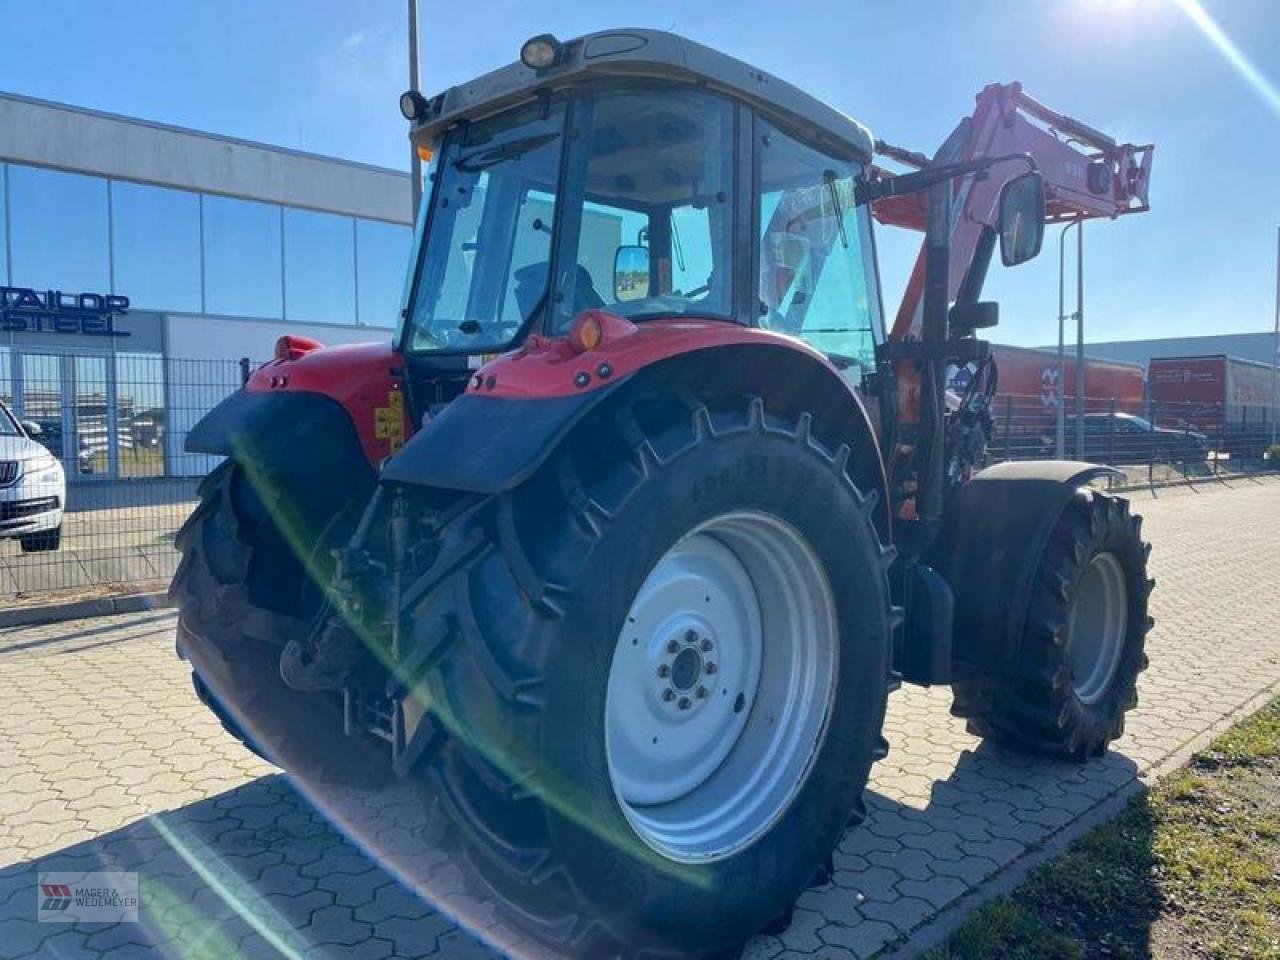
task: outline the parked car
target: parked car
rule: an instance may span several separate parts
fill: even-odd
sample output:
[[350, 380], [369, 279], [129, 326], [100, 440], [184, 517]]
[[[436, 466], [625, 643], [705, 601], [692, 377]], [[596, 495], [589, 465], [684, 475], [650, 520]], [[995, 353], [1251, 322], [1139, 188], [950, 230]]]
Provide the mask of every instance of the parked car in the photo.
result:
[[[1114, 463], [1146, 463], [1150, 462], [1203, 463], [1210, 454], [1210, 444], [1205, 434], [1189, 429], [1180, 430], [1157, 427], [1141, 417], [1119, 411], [1083, 414], [1084, 440], [1083, 459]], [[1075, 456], [1076, 416], [1066, 416], [1066, 455]], [[1041, 443], [1046, 452], [1056, 448], [1056, 430], [1042, 434]]]
[[34, 438], [41, 432], [38, 423], [18, 421], [4, 403], [0, 401], [0, 538], [18, 539], [24, 552], [57, 550], [60, 546], [62, 519], [66, 496], [66, 483], [62, 464]]

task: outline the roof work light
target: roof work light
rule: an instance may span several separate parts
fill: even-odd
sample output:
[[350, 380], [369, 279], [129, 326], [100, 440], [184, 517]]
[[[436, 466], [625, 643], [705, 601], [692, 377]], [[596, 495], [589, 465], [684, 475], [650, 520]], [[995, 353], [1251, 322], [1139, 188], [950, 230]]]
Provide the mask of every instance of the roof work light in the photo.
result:
[[520, 59], [523, 64], [531, 69], [542, 70], [555, 66], [561, 61], [563, 50], [562, 44], [551, 34], [540, 34], [526, 41], [520, 49]]

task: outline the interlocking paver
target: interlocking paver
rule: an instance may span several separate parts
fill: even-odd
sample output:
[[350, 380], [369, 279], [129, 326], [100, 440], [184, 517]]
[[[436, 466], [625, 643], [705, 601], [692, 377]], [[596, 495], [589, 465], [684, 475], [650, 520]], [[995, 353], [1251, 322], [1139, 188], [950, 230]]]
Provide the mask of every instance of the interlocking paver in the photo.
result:
[[[445, 827], [415, 787], [400, 786], [374, 797], [343, 790], [321, 797], [302, 794], [273, 768], [244, 751], [193, 697], [185, 666], [173, 657], [171, 613], [155, 612], [0, 631], [0, 955], [133, 960], [204, 952], [270, 958], [282, 946], [294, 955], [382, 960], [389, 957], [489, 958], [496, 949], [528, 953], [532, 947], [469, 892], [441, 847]], [[1080, 767], [1030, 758], [976, 740], [950, 715], [948, 690], [905, 688], [892, 698], [885, 727], [893, 752], [872, 772], [866, 824], [845, 834], [834, 857], [833, 883], [802, 895], [788, 931], [749, 943], [747, 960], [866, 957], [910, 936], [911, 930], [1111, 796], [1247, 702], [1280, 686], [1280, 638], [1275, 631], [1280, 578], [1273, 547], [1280, 535], [1280, 482], [1271, 480], [1220, 490], [1134, 495], [1156, 549], [1150, 662], [1126, 734], [1106, 757]], [[109, 926], [35, 923], [35, 872], [50, 869], [108, 869], [140, 872], [143, 906], [140, 923]]]

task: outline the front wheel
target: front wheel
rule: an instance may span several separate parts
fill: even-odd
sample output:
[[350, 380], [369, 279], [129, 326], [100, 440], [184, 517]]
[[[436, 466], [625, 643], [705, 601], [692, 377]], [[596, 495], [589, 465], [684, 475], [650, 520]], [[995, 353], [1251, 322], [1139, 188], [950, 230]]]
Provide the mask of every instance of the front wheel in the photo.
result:
[[840, 457], [808, 436], [809, 419], [774, 419], [744, 400], [740, 407], [659, 427], [637, 415], [616, 431], [608, 424], [589, 425], [529, 484], [499, 498], [476, 520], [492, 543], [460, 582], [439, 592], [470, 601], [462, 614], [426, 603], [412, 618], [424, 627], [439, 615], [462, 628], [429, 677], [429, 699], [450, 731], [435, 768], [440, 798], [458, 827], [467, 871], [515, 924], [563, 954], [578, 956], [707, 955], [730, 949], [787, 913], [862, 807], [861, 794], [878, 751], [890, 674], [889, 550], [882, 549], [871, 519], [874, 498], [853, 488]]
[[1014, 664], [1005, 677], [967, 677], [956, 683], [954, 713], [968, 717], [970, 731], [1030, 751], [1080, 759], [1104, 753], [1109, 743], [1123, 734], [1125, 713], [1137, 704], [1136, 680], [1147, 664], [1144, 639], [1153, 622], [1148, 615], [1148, 596], [1154, 584], [1146, 575], [1148, 547], [1141, 538], [1141, 518], [1130, 514], [1127, 500], [1082, 488], [1060, 516], [1042, 556], [1032, 590], [1026, 625]]

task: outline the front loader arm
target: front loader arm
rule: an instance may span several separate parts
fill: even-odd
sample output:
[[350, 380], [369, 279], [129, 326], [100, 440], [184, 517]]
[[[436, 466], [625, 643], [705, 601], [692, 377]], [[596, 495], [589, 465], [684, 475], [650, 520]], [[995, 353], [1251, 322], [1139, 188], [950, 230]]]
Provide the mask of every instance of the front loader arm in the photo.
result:
[[[1153, 147], [1122, 144], [1084, 124], [1047, 108], [1023, 92], [1020, 84], [990, 85], [978, 95], [975, 111], [956, 126], [932, 159], [878, 142], [876, 152], [902, 164], [927, 169], [960, 168], [942, 194], [905, 191], [873, 198], [873, 214], [881, 223], [927, 231], [885, 347], [884, 358], [892, 363], [893, 422], [885, 447], [897, 515], [903, 519], [924, 518], [935, 523], [940, 512], [941, 446], [938, 435], [943, 428], [943, 397], [939, 383], [946, 358], [972, 358], [983, 353], [972, 344], [956, 343], [947, 318], [949, 304], [977, 302], [995, 244], [1001, 192], [1006, 182], [1025, 172], [1028, 159], [1042, 176], [1048, 223], [1117, 216], [1147, 210]], [[963, 172], [965, 164], [980, 168], [976, 173]], [[936, 206], [930, 225], [930, 201]]]
[[[990, 85], [977, 96], [973, 116], [963, 119], [932, 161], [937, 162], [963, 162], [986, 156], [1029, 155], [1044, 178], [1049, 222], [1116, 217], [1149, 209], [1148, 195], [1153, 146], [1122, 144], [1076, 120], [1050, 110], [1023, 92], [1019, 83]], [[953, 192], [949, 298], [955, 300], [975, 261], [982, 230], [994, 227], [1000, 190], [1006, 180], [1024, 171], [1022, 166], [1012, 161], [996, 165], [985, 175], [963, 177]], [[924, 249], [917, 258], [889, 338], [900, 342], [919, 337], [924, 284]], [[925, 224], [923, 195], [911, 194], [883, 198], [874, 204], [873, 213], [880, 223], [923, 231]], [[876, 150], [903, 164], [925, 165], [926, 157], [879, 143]]]

